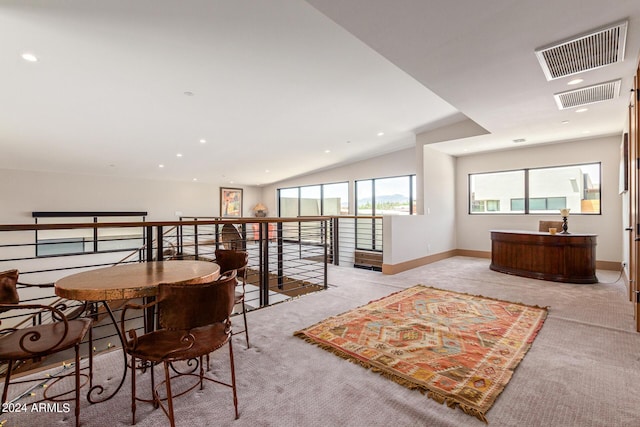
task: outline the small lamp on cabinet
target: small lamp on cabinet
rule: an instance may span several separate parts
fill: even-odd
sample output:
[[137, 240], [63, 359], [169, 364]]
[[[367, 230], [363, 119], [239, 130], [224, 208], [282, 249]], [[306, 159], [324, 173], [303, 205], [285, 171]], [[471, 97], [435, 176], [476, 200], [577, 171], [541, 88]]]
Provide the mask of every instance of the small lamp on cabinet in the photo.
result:
[[560, 213], [563, 219], [562, 230], [563, 231], [559, 234], [571, 234], [567, 231], [568, 229], [568, 217], [570, 212], [570, 208], [562, 208], [564, 209], [560, 209]]

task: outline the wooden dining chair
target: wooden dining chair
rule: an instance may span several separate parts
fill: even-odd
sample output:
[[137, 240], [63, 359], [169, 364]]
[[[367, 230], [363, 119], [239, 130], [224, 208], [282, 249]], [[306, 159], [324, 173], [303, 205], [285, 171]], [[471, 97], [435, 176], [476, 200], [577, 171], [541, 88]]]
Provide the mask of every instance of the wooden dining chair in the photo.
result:
[[[157, 300], [146, 305], [128, 304], [124, 307], [121, 317], [121, 332], [126, 337], [125, 348], [126, 353], [131, 356], [132, 414], [132, 423], [135, 424], [136, 402], [141, 401], [151, 402], [160, 406], [169, 419], [171, 427], [175, 427], [175, 420], [173, 398], [183, 395], [197, 387], [203, 388], [203, 381], [206, 380], [232, 388], [236, 420], [238, 416], [238, 406], [233, 355], [231, 323], [230, 318], [235, 302], [236, 272], [220, 276], [215, 282], [197, 284], [160, 284]], [[136, 360], [150, 364], [152, 368], [156, 364], [163, 363], [165, 377], [164, 381], [152, 387], [153, 396], [151, 401], [136, 397]], [[228, 343], [229, 350], [231, 384], [204, 375], [203, 356], [221, 348]], [[131, 309], [142, 310], [157, 306], [160, 329], [138, 336], [134, 328], [125, 332], [125, 320], [127, 311]], [[191, 376], [199, 379], [194, 385], [174, 396], [171, 387], [171, 380], [179, 376]], [[172, 362], [198, 360], [199, 372], [195, 374], [197, 368], [185, 373], [181, 372], [173, 367]], [[166, 391], [166, 398], [160, 398], [159, 388], [164, 384]], [[170, 368], [175, 373], [170, 375]]]
[[225, 249], [238, 250], [242, 249], [242, 237], [238, 230], [234, 225], [229, 223], [225, 223], [222, 228], [221, 235], [221, 242], [224, 248]]
[[551, 228], [555, 228], [558, 232], [562, 231], [562, 227], [563, 223], [562, 221], [556, 221], [540, 220], [539, 223], [539, 230], [537, 231], [544, 232], [548, 232], [550, 227]]
[[[64, 401], [75, 400], [75, 425], [79, 427], [80, 401], [80, 361], [79, 348], [82, 341], [88, 332], [91, 341], [91, 320], [87, 318], [81, 318], [70, 320], [57, 308], [45, 305], [35, 304], [20, 304], [17, 286], [19, 273], [17, 269], [0, 272], [0, 313], [21, 310], [30, 310], [32, 315], [39, 316], [49, 312], [52, 322], [23, 328], [8, 327], [0, 330], [0, 362], [7, 362], [7, 366], [2, 397], [2, 407], [7, 402], [8, 390], [11, 380], [12, 371], [16, 362], [23, 362], [32, 359], [36, 360], [71, 348], [75, 349], [75, 368], [73, 374], [61, 375], [53, 377], [53, 383], [45, 390], [43, 398], [31, 403], [38, 403], [46, 400], [53, 401]], [[63, 392], [53, 395], [48, 395], [47, 391], [52, 390], [55, 383], [71, 375], [75, 375], [74, 397], [68, 398], [61, 398], [72, 391]], [[43, 381], [42, 377], [14, 381], [13, 384]], [[92, 374], [92, 363], [91, 350], [89, 350], [89, 378]]]
[[235, 293], [235, 304], [242, 306], [242, 313], [244, 324], [244, 329], [233, 331], [234, 335], [239, 334], [244, 332], [248, 349], [250, 346], [246, 312], [247, 312], [245, 303], [248, 259], [248, 254], [246, 251], [222, 249], [217, 249], [215, 252], [215, 262], [220, 266], [220, 270], [223, 274], [236, 269], [239, 283]]

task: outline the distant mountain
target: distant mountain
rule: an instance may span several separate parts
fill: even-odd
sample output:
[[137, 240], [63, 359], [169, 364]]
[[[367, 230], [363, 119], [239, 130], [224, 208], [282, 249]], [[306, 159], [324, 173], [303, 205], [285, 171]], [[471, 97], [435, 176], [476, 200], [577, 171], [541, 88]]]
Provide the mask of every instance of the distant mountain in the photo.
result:
[[[376, 197], [376, 203], [409, 203], [409, 197], [399, 194], [394, 194], [392, 195], [382, 195]], [[371, 202], [371, 198], [365, 198], [357, 200], [359, 206], [366, 204], [367, 202]]]

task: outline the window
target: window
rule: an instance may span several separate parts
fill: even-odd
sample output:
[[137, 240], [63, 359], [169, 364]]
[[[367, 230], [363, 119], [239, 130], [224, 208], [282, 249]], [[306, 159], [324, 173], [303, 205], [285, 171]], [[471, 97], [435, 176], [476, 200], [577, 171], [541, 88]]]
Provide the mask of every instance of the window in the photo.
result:
[[349, 191], [348, 184], [346, 183], [326, 184], [322, 186], [323, 191], [322, 210], [323, 215], [349, 215], [349, 199], [348, 195]]
[[487, 207], [487, 211], [490, 212], [495, 212], [500, 211], [500, 201], [498, 200], [488, 200], [486, 201]]
[[475, 213], [480, 212], [485, 212], [486, 210], [485, 205], [485, 201], [481, 200], [482, 201], [474, 200], [472, 202], [471, 211]]
[[531, 205], [529, 210], [538, 213], [557, 213], [560, 208], [571, 208], [571, 214], [600, 214], [600, 163], [548, 168], [530, 169], [529, 174], [529, 197], [540, 200], [535, 206]]
[[321, 195], [321, 185], [317, 185], [313, 186], [300, 187], [300, 200], [299, 198], [300, 214], [302, 216], [321, 216], [321, 204], [322, 200]]
[[278, 211], [280, 217], [295, 217], [299, 216], [299, 186], [294, 188], [278, 189]]
[[[60, 239], [52, 238], [39, 238], [37, 241], [36, 252], [36, 256], [41, 257], [58, 255], [69, 254], [78, 254], [86, 252], [85, 249], [85, 238], [80, 237], [78, 238], [58, 238]], [[41, 235], [42, 231], [40, 231]]]
[[284, 188], [278, 190], [278, 211], [280, 217], [315, 216], [326, 215], [347, 215], [349, 211], [348, 182], [342, 182], [340, 183], [322, 184], [318, 185]]
[[[507, 171], [505, 172], [499, 172], [476, 174], [470, 175], [469, 179], [470, 197], [470, 213], [487, 213], [491, 214], [502, 213], [524, 213], [525, 185], [525, 175], [524, 171]], [[513, 200], [522, 200], [522, 203], [514, 203]]]
[[356, 215], [387, 215], [389, 214], [412, 215], [416, 214], [416, 175], [407, 175], [398, 177], [369, 179], [356, 181]]
[[481, 200], [479, 201], [474, 201], [472, 205], [472, 212], [500, 212], [500, 200]]
[[600, 187], [601, 167], [600, 163], [574, 165], [476, 174], [469, 174], [469, 210], [470, 214], [487, 213], [513, 213], [536, 214], [546, 213], [555, 214], [562, 208], [571, 208], [571, 214], [600, 214]]
[[[408, 175], [396, 177], [361, 180], [355, 181], [356, 203], [356, 216], [403, 215], [416, 215], [416, 175]], [[368, 250], [382, 250], [382, 221], [379, 217], [371, 219], [356, 219], [356, 248]]]
[[[546, 198], [530, 198], [530, 211], [544, 211], [549, 210], [555, 212], [561, 209], [566, 208], [566, 197], [548, 197]], [[520, 210], [524, 210], [524, 199], [511, 199], [512, 211], [514, 206], [520, 208]]]
[[[349, 206], [348, 189], [348, 182], [286, 188], [278, 189], [278, 211], [280, 217], [314, 216], [331, 215], [347, 215]], [[283, 238], [288, 241], [311, 243], [321, 243], [321, 224], [317, 222], [305, 222], [300, 224], [292, 223], [283, 223]]]
[[[128, 251], [136, 250], [144, 246], [144, 231], [138, 227], [124, 228], [84, 228], [62, 229], [40, 230], [36, 231], [36, 243], [35, 248], [37, 257], [42, 257], [62, 255]], [[37, 224], [57, 223], [84, 223], [89, 217], [93, 223], [103, 222], [114, 222], [116, 217], [122, 222], [134, 222], [143, 221], [148, 212], [31, 212]]]

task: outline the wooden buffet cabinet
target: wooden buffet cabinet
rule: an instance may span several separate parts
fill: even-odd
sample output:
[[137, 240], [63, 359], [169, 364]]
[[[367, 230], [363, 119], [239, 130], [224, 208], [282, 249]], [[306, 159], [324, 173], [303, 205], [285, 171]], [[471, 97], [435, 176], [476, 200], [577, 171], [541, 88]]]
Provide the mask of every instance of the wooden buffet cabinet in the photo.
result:
[[582, 284], [597, 283], [596, 270], [596, 234], [558, 234], [552, 235], [547, 232], [540, 232], [501, 230], [491, 230], [491, 237], [492, 247], [490, 268], [495, 271], [544, 280]]

